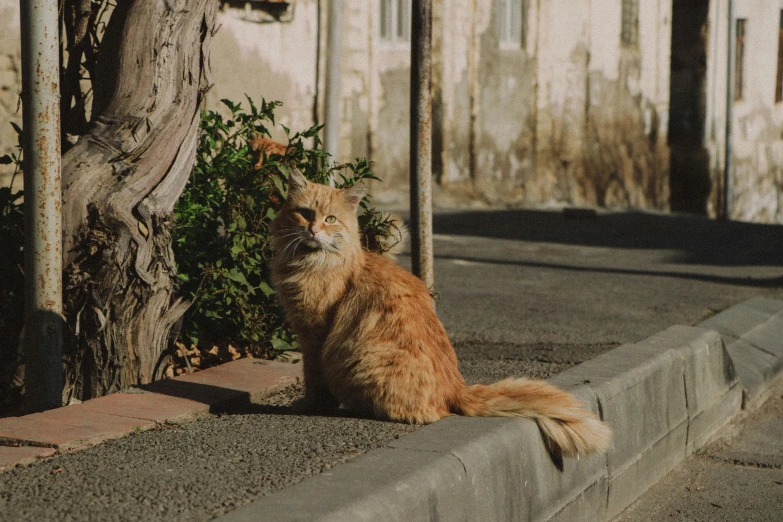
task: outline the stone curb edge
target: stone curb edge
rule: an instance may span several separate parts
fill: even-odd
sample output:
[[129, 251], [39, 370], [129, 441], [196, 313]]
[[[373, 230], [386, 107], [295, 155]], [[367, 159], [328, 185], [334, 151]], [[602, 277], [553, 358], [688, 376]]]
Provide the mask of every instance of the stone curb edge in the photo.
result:
[[301, 364], [253, 359], [238, 360], [192, 374], [156, 382], [141, 389], [97, 398], [82, 403], [19, 417], [0, 418], [0, 471], [19, 465], [24, 465], [52, 455], [59, 451], [75, 451], [112, 439], [123, 437], [133, 432], [151, 429], [160, 424], [182, 422], [208, 415], [230, 406], [257, 401], [297, 382], [302, 376]]
[[564, 461], [562, 471], [550, 460], [534, 422], [520, 419], [450, 417], [290, 487], [242, 507], [218, 519], [224, 522], [256, 521], [451, 520], [483, 520], [590, 521], [611, 519], [677, 466], [686, 456], [704, 446], [713, 434], [745, 406], [761, 401], [769, 384], [783, 368], [783, 301], [755, 297], [718, 314], [694, 327], [675, 326], [637, 343], [624, 345], [548, 379], [575, 395], [613, 427], [615, 444], [608, 454]]

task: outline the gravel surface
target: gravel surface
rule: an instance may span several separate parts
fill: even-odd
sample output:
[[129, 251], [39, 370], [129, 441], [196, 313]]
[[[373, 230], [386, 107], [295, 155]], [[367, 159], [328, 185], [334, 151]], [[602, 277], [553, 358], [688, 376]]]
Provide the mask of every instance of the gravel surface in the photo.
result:
[[13, 469], [3, 473], [0, 488], [0, 521], [80, 520], [178, 520], [187, 521], [206, 520], [334, 466], [338, 463], [380, 446], [417, 428], [413, 426], [366, 419], [331, 417], [305, 417], [286, 414], [287, 404], [301, 391], [293, 387], [271, 398], [252, 413], [222, 415], [179, 425], [167, 425], [96, 446], [77, 453], [60, 455], [24, 468]]

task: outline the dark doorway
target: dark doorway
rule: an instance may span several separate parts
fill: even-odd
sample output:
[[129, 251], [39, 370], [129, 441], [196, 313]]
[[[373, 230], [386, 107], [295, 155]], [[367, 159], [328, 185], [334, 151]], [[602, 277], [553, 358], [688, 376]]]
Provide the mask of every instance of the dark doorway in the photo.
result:
[[706, 214], [711, 186], [709, 168], [709, 156], [705, 146], [706, 104], [706, 91], [705, 87], [707, 56], [709, 0], [674, 0], [672, 6], [672, 26], [669, 130], [668, 140], [670, 149], [670, 203], [672, 211]]

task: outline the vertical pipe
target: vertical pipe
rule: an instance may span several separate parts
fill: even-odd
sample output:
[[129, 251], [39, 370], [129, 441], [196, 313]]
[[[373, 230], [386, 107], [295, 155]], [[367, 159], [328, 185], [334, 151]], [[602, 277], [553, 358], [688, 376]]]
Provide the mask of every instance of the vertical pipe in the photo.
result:
[[20, 0], [22, 70], [25, 236], [25, 402], [28, 410], [38, 411], [61, 406], [63, 385], [62, 358], [62, 274], [61, 176], [58, 0]]
[[316, 20], [317, 22], [315, 51], [314, 92], [312, 112], [312, 124], [315, 126], [319, 125], [320, 120], [319, 109], [319, 105], [320, 101], [319, 97], [320, 81], [321, 55], [322, 49], [321, 41], [322, 29], [322, 0], [317, 0], [317, 9]]
[[722, 217], [727, 220], [731, 220], [731, 212], [732, 206], [731, 202], [732, 196], [731, 170], [732, 164], [732, 133], [734, 82], [734, 65], [736, 57], [734, 55], [736, 34], [733, 10], [733, 0], [728, 0], [727, 13], [728, 24], [727, 31], [727, 72], [726, 79], [727, 83], [726, 90], [726, 111], [724, 157], [724, 187]]
[[339, 152], [340, 106], [341, 76], [342, 34], [343, 0], [330, 0], [328, 6], [326, 64], [326, 72], [324, 130], [324, 150], [331, 155], [333, 162], [337, 160]]
[[428, 288], [432, 288], [434, 284], [434, 276], [432, 234], [432, 147], [431, 143], [432, 111], [431, 83], [432, 43], [432, 11], [431, 0], [413, 0], [412, 5], [411, 85], [410, 121], [410, 169], [411, 173], [410, 196], [412, 235], [412, 264], [413, 272], [424, 281]]

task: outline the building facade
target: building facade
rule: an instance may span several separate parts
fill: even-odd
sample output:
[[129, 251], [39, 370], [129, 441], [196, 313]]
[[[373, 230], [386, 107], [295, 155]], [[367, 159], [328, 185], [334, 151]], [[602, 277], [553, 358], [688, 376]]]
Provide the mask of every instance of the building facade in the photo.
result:
[[[433, 162], [436, 205], [451, 206], [596, 205], [610, 207], [686, 211], [718, 216], [727, 209], [733, 219], [783, 223], [780, 199], [783, 158], [783, 82], [781, 40], [783, 0], [433, 0]], [[371, 187], [377, 201], [390, 206], [406, 206], [409, 178], [410, 0], [343, 0], [339, 105], [338, 161], [368, 156], [382, 182]], [[211, 108], [218, 107], [220, 98], [281, 100], [277, 121], [296, 131], [324, 121], [326, 81], [330, 52], [327, 43], [329, 0], [273, 1], [222, 2], [211, 54], [214, 86], [207, 96]], [[16, 118], [16, 87], [6, 87], [18, 72], [18, 14], [15, 0], [0, 0], [0, 153], [6, 153], [16, 140], [5, 120]], [[734, 60], [729, 71], [729, 28], [739, 32], [731, 47]], [[726, 132], [726, 113], [731, 112], [730, 134]], [[279, 126], [273, 137], [285, 139]], [[726, 177], [727, 142], [730, 172]]]

